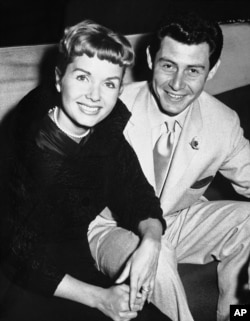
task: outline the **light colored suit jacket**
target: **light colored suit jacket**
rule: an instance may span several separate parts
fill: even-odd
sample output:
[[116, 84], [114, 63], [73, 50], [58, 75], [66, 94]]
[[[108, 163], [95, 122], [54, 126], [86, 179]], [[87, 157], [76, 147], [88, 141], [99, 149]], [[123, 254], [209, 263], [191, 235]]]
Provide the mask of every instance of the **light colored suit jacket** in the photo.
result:
[[[160, 197], [162, 208], [165, 216], [182, 209], [189, 207], [201, 198], [207, 188], [215, 175], [218, 171], [230, 180], [235, 190], [246, 197], [250, 197], [250, 148], [249, 141], [244, 138], [238, 115], [232, 110], [212, 96], [203, 92], [198, 99], [194, 102], [193, 107], [188, 112], [181, 135], [176, 148], [165, 184], [164, 188]], [[139, 82], [125, 86], [123, 93], [120, 97], [131, 111], [132, 115], [125, 129], [124, 134], [126, 138], [136, 152], [145, 175], [153, 187], [155, 187], [155, 183], [151, 137], [151, 130], [147, 111], [150, 106], [150, 97], [151, 93], [147, 82]]]

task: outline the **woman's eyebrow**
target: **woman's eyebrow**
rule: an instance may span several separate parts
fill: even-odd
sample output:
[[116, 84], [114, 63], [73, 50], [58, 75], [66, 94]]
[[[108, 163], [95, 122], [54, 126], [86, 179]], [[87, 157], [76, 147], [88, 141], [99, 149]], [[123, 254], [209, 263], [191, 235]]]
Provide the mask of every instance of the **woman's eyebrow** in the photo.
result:
[[120, 81], [121, 79], [121, 77], [117, 76], [110, 76], [112, 77], [107, 77], [106, 80], [116, 80]]
[[88, 71], [78, 67], [76, 67], [73, 71], [73, 72], [78, 71], [84, 72], [85, 73], [89, 75], [90, 75], [92, 74]]

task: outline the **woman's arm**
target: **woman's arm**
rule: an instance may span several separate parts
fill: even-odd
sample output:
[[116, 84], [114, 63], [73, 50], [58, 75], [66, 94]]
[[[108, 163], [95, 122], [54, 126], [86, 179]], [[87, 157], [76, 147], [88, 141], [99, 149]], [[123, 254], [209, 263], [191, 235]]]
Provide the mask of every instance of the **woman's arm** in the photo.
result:
[[138, 159], [133, 149], [123, 137], [119, 144], [119, 148], [114, 156], [116, 163], [112, 166], [114, 167], [113, 180], [113, 187], [108, 206], [116, 217], [119, 225], [138, 234], [138, 227], [140, 222], [150, 218], [159, 220], [162, 226], [162, 232], [164, 232], [166, 228], [166, 223], [162, 211], [159, 198], [155, 194], [154, 190], [147, 180], [142, 170]]
[[130, 277], [130, 285], [131, 289], [130, 298], [130, 306], [132, 310], [136, 294], [140, 291], [142, 286], [150, 288], [149, 292], [142, 291], [144, 299], [150, 300], [153, 291], [155, 278], [161, 246], [161, 237], [166, 228], [166, 224], [163, 217], [159, 199], [156, 196], [153, 188], [146, 179], [143, 173], [136, 155], [129, 144], [125, 141], [120, 144], [120, 154], [117, 153], [120, 174], [119, 181], [119, 188], [114, 192], [116, 201], [114, 201], [114, 205], [113, 212], [117, 214], [121, 226], [132, 230], [140, 236], [141, 242], [136, 250], [127, 262], [123, 271], [116, 283], [123, 283], [126, 278]]
[[[124, 284], [107, 288], [107, 289], [91, 285], [80, 281], [67, 274], [65, 276], [59, 284], [53, 296], [55, 296], [74, 301], [99, 310], [107, 316], [114, 320], [132, 319], [137, 316], [137, 311], [130, 311], [129, 306], [129, 286]], [[141, 309], [141, 299], [137, 298], [136, 302], [137, 310]]]
[[117, 284], [124, 282], [130, 275], [130, 307], [133, 311], [135, 299], [137, 295], [140, 291], [142, 287], [148, 287], [149, 291], [147, 292], [142, 291], [142, 297], [143, 301], [147, 300], [150, 301], [153, 292], [158, 262], [161, 246], [161, 237], [163, 228], [159, 220], [150, 218], [142, 221], [138, 225], [139, 234], [141, 237], [141, 241], [139, 246], [127, 262], [125, 267], [122, 273], [116, 281]]

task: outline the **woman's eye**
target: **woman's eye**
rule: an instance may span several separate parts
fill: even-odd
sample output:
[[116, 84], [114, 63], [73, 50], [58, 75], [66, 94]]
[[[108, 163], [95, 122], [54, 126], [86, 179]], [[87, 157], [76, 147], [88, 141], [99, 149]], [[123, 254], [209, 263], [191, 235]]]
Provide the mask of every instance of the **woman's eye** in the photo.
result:
[[115, 84], [112, 82], [106, 82], [105, 85], [109, 88], [113, 89], [116, 88]]
[[76, 79], [80, 81], [84, 81], [88, 80], [87, 76], [85, 75], [77, 75]]

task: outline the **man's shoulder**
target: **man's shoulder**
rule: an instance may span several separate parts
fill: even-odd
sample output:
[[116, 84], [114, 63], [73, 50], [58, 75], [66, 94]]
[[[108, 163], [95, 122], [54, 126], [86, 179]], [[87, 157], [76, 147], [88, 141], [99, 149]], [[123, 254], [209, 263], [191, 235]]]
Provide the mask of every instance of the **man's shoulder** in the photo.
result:
[[226, 118], [227, 119], [229, 120], [233, 118], [237, 117], [237, 113], [232, 109], [228, 106], [226, 105], [215, 97], [205, 91], [204, 90], [198, 99], [201, 109], [201, 113], [213, 116], [218, 119], [223, 118], [225, 122]]
[[138, 81], [140, 82], [136, 82], [128, 83], [124, 85], [124, 89], [122, 95], [124, 94], [125, 95], [129, 93], [134, 92], [136, 93], [137, 92], [142, 88], [146, 86], [148, 86], [148, 82], [146, 81]]
[[120, 98], [125, 104], [130, 111], [132, 107], [137, 96], [143, 89], [147, 90], [148, 86], [148, 82], [146, 81], [141, 81], [139, 82], [135, 82], [127, 84], [124, 85], [122, 93], [120, 97]]

